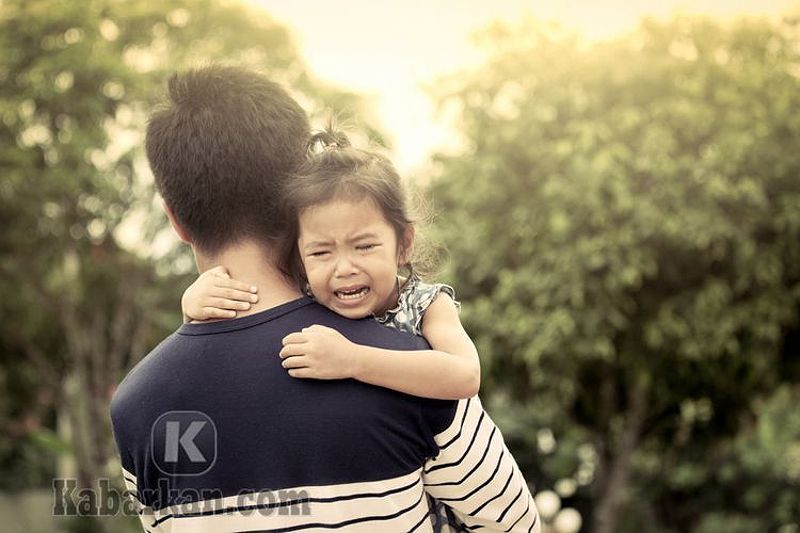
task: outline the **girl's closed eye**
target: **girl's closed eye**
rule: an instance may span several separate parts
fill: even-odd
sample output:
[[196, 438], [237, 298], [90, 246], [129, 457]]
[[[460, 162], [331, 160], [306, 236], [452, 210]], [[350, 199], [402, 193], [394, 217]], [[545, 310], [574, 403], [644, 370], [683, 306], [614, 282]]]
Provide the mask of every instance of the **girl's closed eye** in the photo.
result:
[[371, 243], [367, 244], [362, 244], [355, 247], [360, 251], [364, 252], [368, 252], [373, 250], [379, 246], [381, 246], [377, 243]]
[[313, 251], [308, 253], [308, 256], [316, 258], [323, 258], [327, 256], [330, 252], [326, 250], [320, 250], [318, 251]]

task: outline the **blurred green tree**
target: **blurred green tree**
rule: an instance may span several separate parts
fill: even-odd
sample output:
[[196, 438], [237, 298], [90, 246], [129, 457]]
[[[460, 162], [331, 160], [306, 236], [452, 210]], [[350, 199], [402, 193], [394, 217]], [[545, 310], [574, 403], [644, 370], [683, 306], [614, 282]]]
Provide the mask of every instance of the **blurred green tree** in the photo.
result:
[[57, 456], [73, 462], [81, 486], [92, 486], [98, 478], [118, 475], [107, 410], [114, 387], [129, 368], [179, 323], [179, 286], [194, 266], [186, 248], [158, 253], [166, 221], [159, 208], [141, 148], [146, 116], [164, 92], [166, 78], [177, 70], [214, 61], [249, 66], [288, 86], [313, 116], [331, 107], [345, 112], [374, 138], [381, 140], [358, 96], [314, 81], [298, 57], [288, 32], [263, 12], [239, 2], [195, 0], [155, 3], [146, 0], [71, 2], [51, 0], [4, 0], [0, 5], [0, 219], [0, 273], [4, 281], [0, 298], [0, 428], [0, 489], [50, 485]]
[[[799, 519], [800, 476], [782, 477], [779, 484], [769, 458], [797, 450], [798, 440], [747, 436], [778, 425], [757, 418], [758, 402], [784, 383], [800, 381], [796, 358], [784, 356], [783, 343], [789, 331], [798, 329], [800, 295], [800, 26], [796, 17], [776, 23], [744, 19], [726, 26], [706, 19], [678, 19], [666, 24], [646, 20], [636, 32], [614, 41], [588, 46], [559, 28], [527, 22], [518, 27], [495, 25], [481, 35], [488, 57], [483, 67], [439, 86], [442, 107], [460, 117], [465, 144], [463, 154], [439, 157], [431, 191], [440, 217], [436, 232], [451, 250], [448, 276], [461, 292], [464, 322], [478, 345], [484, 364], [484, 392], [517, 452], [517, 457], [539, 489], [554, 488], [587, 518], [593, 532], [685, 531], [721, 523], [716, 518], [748, 509], [742, 527], [764, 531]], [[728, 498], [748, 479], [759, 491], [745, 507], [741, 496]], [[765, 400], [779, 416], [788, 416], [792, 405], [782, 396]]]

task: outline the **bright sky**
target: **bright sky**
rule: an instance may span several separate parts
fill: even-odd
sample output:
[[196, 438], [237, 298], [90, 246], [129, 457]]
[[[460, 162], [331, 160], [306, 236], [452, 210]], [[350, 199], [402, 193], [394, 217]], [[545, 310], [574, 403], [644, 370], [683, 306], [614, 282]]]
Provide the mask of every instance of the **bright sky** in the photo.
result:
[[675, 13], [698, 13], [727, 18], [740, 13], [775, 16], [800, 7], [799, 0], [564, 0], [560, 1], [510, 0], [344, 0], [337, 2], [314, 0], [251, 0], [289, 28], [304, 59], [317, 77], [363, 94], [370, 99], [383, 128], [391, 137], [396, 164], [401, 172], [406, 172], [422, 164], [431, 152], [452, 143], [453, 134], [443, 122], [435, 118], [433, 105], [424, 88], [442, 75], [473, 64], [480, 59], [479, 51], [470, 43], [470, 34], [495, 20], [515, 21], [526, 15], [545, 21], [557, 21], [591, 39], [604, 38], [634, 28], [642, 17], [668, 18]]

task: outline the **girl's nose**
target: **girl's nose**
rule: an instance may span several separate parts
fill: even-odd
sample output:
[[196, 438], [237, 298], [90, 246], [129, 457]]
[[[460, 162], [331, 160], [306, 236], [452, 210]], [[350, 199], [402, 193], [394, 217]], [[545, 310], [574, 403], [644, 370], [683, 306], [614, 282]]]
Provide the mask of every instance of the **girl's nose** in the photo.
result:
[[354, 275], [358, 273], [358, 269], [354, 262], [346, 255], [341, 255], [338, 259], [336, 263], [335, 272], [336, 277], [348, 277]]

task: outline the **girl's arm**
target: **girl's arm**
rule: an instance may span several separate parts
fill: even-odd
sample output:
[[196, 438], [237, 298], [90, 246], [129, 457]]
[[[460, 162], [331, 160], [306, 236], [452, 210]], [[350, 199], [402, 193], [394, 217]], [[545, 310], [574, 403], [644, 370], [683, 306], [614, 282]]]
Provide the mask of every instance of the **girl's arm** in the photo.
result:
[[301, 332], [291, 334], [284, 338], [284, 347], [280, 355], [284, 358], [283, 365], [293, 377], [325, 379], [353, 378], [364, 382], [423, 397], [439, 399], [459, 399], [472, 397], [478, 392], [480, 381], [480, 368], [477, 350], [461, 325], [455, 303], [448, 295], [440, 293], [428, 308], [423, 318], [422, 331], [433, 350], [404, 351], [390, 350], [352, 343], [333, 329], [317, 325], [306, 328]]
[[184, 323], [213, 319], [233, 318], [237, 316], [236, 310], [249, 310], [251, 301], [253, 303], [258, 302], [257, 288], [231, 278], [224, 266], [217, 266], [202, 273], [194, 283], [184, 292], [181, 302]]

